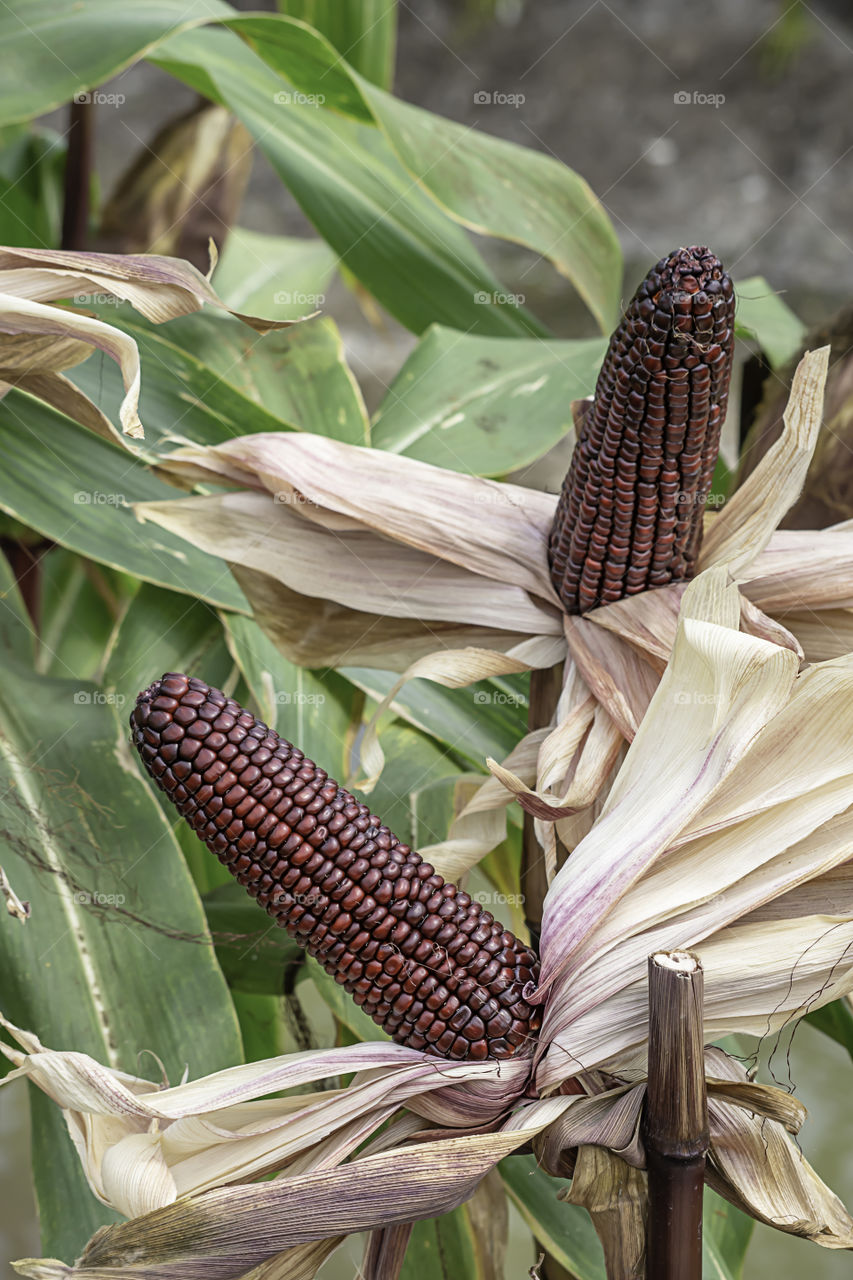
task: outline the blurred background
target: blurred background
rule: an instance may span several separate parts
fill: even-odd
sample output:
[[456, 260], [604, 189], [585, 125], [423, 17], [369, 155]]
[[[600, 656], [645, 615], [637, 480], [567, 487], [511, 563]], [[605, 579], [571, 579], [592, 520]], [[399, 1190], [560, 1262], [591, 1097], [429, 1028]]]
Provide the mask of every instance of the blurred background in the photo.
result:
[[[754, 0], [750, 5], [724, 0], [712, 6], [686, 0], [507, 0], [400, 0], [395, 86], [398, 96], [472, 127], [551, 154], [581, 174], [606, 206], [626, 255], [626, 298], [654, 260], [681, 244], [705, 243], [714, 249], [736, 279], [762, 274], [809, 326], [825, 320], [853, 298], [851, 199], [853, 153], [853, 8], [839, 0]], [[843, 1049], [804, 1026], [774, 1057], [776, 1081], [795, 1090], [811, 1113], [801, 1141], [809, 1160], [848, 1204], [853, 1203], [853, 1117], [839, 1102], [840, 1082], [849, 1070]], [[136, 154], [197, 100], [189, 90], [150, 65], [132, 67], [103, 88], [125, 97], [121, 109], [98, 112], [95, 167], [104, 193], [110, 192]], [[348, 355], [372, 409], [416, 339], [337, 277], [323, 305], [342, 329]], [[0, 1255], [18, 1257], [38, 1253], [37, 1227], [28, 1176], [26, 1094], [20, 1082], [0, 1091]], [[478, 245], [498, 274], [560, 337], [590, 333], [592, 321], [565, 281], [527, 250], [485, 239]], [[815, 1280], [852, 1275], [851, 1260], [760, 1227], [746, 1259], [748, 1280], [790, 1280], [808, 1273]], [[255, 150], [240, 213], [241, 226], [267, 233], [306, 235], [312, 230], [261, 154]], [[520, 1235], [507, 1267], [507, 1279], [524, 1276], [534, 1260]], [[353, 1275], [355, 1262], [339, 1256], [323, 1272], [331, 1277]], [[66, 117], [62, 110], [43, 122], [62, 132]], [[274, 4], [239, 3], [242, 10], [274, 9]]]
[[[643, 274], [652, 261], [681, 243], [709, 243], [736, 277], [764, 273], [805, 319], [818, 319], [848, 296], [851, 261], [849, 193], [853, 163], [850, 113], [853, 64], [853, 9], [844, 3], [811, 5], [762, 0], [747, 6], [728, 0], [709, 6], [672, 0], [651, 0], [640, 6], [617, 0], [545, 0], [535, 4], [509, 0], [465, 6], [431, 1], [402, 11], [396, 88], [402, 96], [462, 122], [556, 156], [585, 177], [612, 217], [633, 277]], [[539, 274], [526, 263], [520, 268], [533, 297], [559, 332], [577, 331], [576, 318], [563, 315], [552, 272]]]
[[[557, 157], [586, 179], [612, 218], [626, 258], [626, 300], [651, 263], [681, 244], [709, 244], [737, 279], [762, 274], [808, 325], [821, 322], [850, 299], [853, 253], [850, 193], [853, 171], [853, 8], [841, 0], [756, 0], [750, 5], [721, 0], [712, 9], [693, 0], [649, 0], [641, 6], [618, 0], [422, 0], [400, 5], [394, 90], [401, 98], [466, 125]], [[157, 133], [198, 102], [192, 90], [144, 62], [102, 87], [124, 97], [119, 109], [101, 107], [95, 126], [95, 169], [105, 198]], [[355, 296], [337, 278], [324, 306], [340, 326], [371, 410], [417, 339], [371, 305], [368, 319]], [[552, 266], [527, 250], [481, 237], [477, 244], [501, 278], [561, 338], [595, 333], [593, 319]], [[255, 148], [239, 218], [242, 227], [273, 234], [316, 234], [261, 152]], [[275, 0], [238, 0], [242, 11], [276, 10]], [[201, 246], [212, 233], [221, 247], [226, 228], [213, 220], [202, 228]], [[57, 111], [44, 122], [63, 132], [66, 114]], [[114, 248], [106, 234], [96, 248]]]

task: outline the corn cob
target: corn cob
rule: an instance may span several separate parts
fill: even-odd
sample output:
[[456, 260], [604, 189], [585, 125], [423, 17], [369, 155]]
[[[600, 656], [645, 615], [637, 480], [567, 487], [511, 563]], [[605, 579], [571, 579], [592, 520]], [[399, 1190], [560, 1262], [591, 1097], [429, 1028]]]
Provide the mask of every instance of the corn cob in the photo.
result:
[[591, 404], [583, 412], [572, 462], [561, 493], [548, 547], [552, 580], [567, 612], [578, 614], [629, 595], [692, 576], [700, 546], [704, 511], [714, 471], [730, 381], [734, 335], [734, 296], [732, 283], [718, 259], [705, 247], [679, 249], [655, 265], [640, 285], [610, 341]]
[[522, 999], [524, 987], [538, 977], [537, 957], [476, 902], [444, 879], [319, 767], [234, 701], [199, 680], [170, 672], [139, 695], [130, 719], [133, 741], [149, 774], [218, 858], [287, 932], [307, 950], [398, 1043], [455, 1060], [511, 1057], [539, 1027], [539, 1013]]

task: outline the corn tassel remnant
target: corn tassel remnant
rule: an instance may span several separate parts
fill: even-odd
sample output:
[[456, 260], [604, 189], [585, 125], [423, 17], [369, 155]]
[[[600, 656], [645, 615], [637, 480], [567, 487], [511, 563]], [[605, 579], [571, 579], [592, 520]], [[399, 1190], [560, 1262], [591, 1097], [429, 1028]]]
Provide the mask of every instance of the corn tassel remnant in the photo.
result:
[[552, 580], [567, 612], [575, 615], [633, 594], [693, 576], [701, 541], [703, 517], [715, 467], [730, 382], [734, 337], [734, 295], [732, 283], [719, 260], [705, 247], [681, 248], [659, 262], [642, 281], [611, 340], [597, 382], [593, 402], [585, 406], [570, 469], [564, 482], [550, 538], [549, 553]]
[[468, 895], [446, 881], [325, 772], [233, 700], [198, 679], [171, 672], [140, 694], [130, 718], [133, 740], [148, 772], [210, 849], [280, 925], [313, 956], [397, 1042], [454, 1060], [502, 1059], [514, 1054], [539, 1028], [540, 1014], [523, 1000], [523, 989], [539, 976], [536, 956]]

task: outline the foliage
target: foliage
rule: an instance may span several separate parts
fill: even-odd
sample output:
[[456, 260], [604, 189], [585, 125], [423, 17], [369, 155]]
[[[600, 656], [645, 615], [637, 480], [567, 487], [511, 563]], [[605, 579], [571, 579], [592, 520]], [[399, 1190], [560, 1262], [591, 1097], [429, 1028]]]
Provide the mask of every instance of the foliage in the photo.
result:
[[[293, 321], [324, 296], [336, 271], [418, 337], [371, 420], [329, 312], [261, 339], [232, 318], [204, 313], [158, 326], [103, 301], [88, 308], [135, 338], [141, 354], [144, 445], [136, 458], [20, 389], [0, 402], [0, 501], [7, 544], [41, 544], [42, 559], [23, 584], [35, 618], [27, 612], [6, 559], [0, 559], [0, 767], [4, 796], [0, 859], [15, 892], [34, 904], [31, 921], [0, 926], [2, 1011], [55, 1047], [75, 1048], [153, 1079], [200, 1075], [289, 1045], [284, 1000], [328, 1006], [339, 1039], [380, 1035], [334, 983], [284, 938], [270, 937], [250, 903], [156, 799], [129, 755], [125, 718], [138, 690], [165, 670], [194, 670], [236, 694], [338, 777], [349, 777], [364, 724], [393, 685], [393, 674], [359, 667], [310, 671], [289, 663], [253, 621], [245, 597], [223, 560], [134, 517], [133, 504], [174, 495], [155, 466], [181, 442], [209, 444], [270, 431], [310, 432], [493, 478], [527, 467], [571, 433], [570, 403], [591, 393], [605, 344], [601, 337], [553, 338], [469, 233], [521, 245], [550, 262], [606, 335], [618, 313], [623, 281], [618, 241], [605, 211], [581, 177], [556, 160], [430, 115], [392, 95], [395, 5], [282, 0], [280, 14], [244, 18], [219, 0], [186, 6], [173, 0], [117, 7], [113, 0], [14, 0], [0, 12], [0, 35], [9, 72], [0, 91], [0, 243], [58, 247], [63, 144], [29, 121], [77, 96], [88, 95], [95, 110], [117, 71], [146, 58], [240, 119], [318, 233], [305, 241], [233, 229], [212, 281], [230, 307]], [[370, 802], [401, 836], [423, 844], [447, 834], [458, 779], [489, 756], [504, 758], [525, 730], [525, 681], [483, 683], [475, 717], [470, 695], [418, 680], [396, 698], [384, 743], [389, 763]], [[86, 1187], [58, 1113], [40, 1100], [34, 1110], [33, 1155], [45, 1254], [72, 1259], [98, 1225], [113, 1219]], [[506, 1191], [539, 1242], [582, 1280], [601, 1280], [600, 1247], [582, 1210], [555, 1201], [558, 1186], [527, 1157], [511, 1157], [502, 1171]], [[483, 1205], [472, 1205], [415, 1230], [430, 1275], [493, 1275], [477, 1235]], [[740, 322], [779, 366], [801, 343], [801, 324], [762, 280], [743, 282]], [[706, 1219], [714, 1275], [737, 1277], [748, 1238], [735, 1211], [715, 1199]], [[96, 354], [70, 371], [71, 380], [115, 420], [123, 389], [111, 362]], [[521, 830], [511, 823], [503, 853], [477, 872], [498, 891], [508, 887], [499, 868], [519, 865]], [[850, 1048], [847, 1006], [812, 1020]]]

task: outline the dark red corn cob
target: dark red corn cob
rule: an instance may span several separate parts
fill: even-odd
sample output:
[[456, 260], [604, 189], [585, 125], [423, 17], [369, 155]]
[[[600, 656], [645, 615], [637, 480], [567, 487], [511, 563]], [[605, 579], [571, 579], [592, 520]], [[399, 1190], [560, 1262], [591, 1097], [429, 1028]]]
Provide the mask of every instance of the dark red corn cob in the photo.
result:
[[732, 283], [718, 259], [706, 247], [681, 248], [657, 264], [643, 280], [612, 337], [597, 382], [593, 403], [585, 408], [571, 465], [563, 486], [549, 543], [550, 575], [568, 613], [581, 613], [626, 596], [692, 576], [701, 541], [703, 515], [714, 472], [730, 382], [734, 334], [734, 296]]
[[148, 772], [208, 846], [255, 898], [397, 1042], [451, 1059], [508, 1058], [539, 1028], [539, 1012], [524, 1002], [522, 991], [538, 974], [536, 955], [467, 895], [441, 877], [350, 794], [290, 744], [224, 694], [195, 678], [169, 673], [140, 694], [130, 718], [133, 740]]

